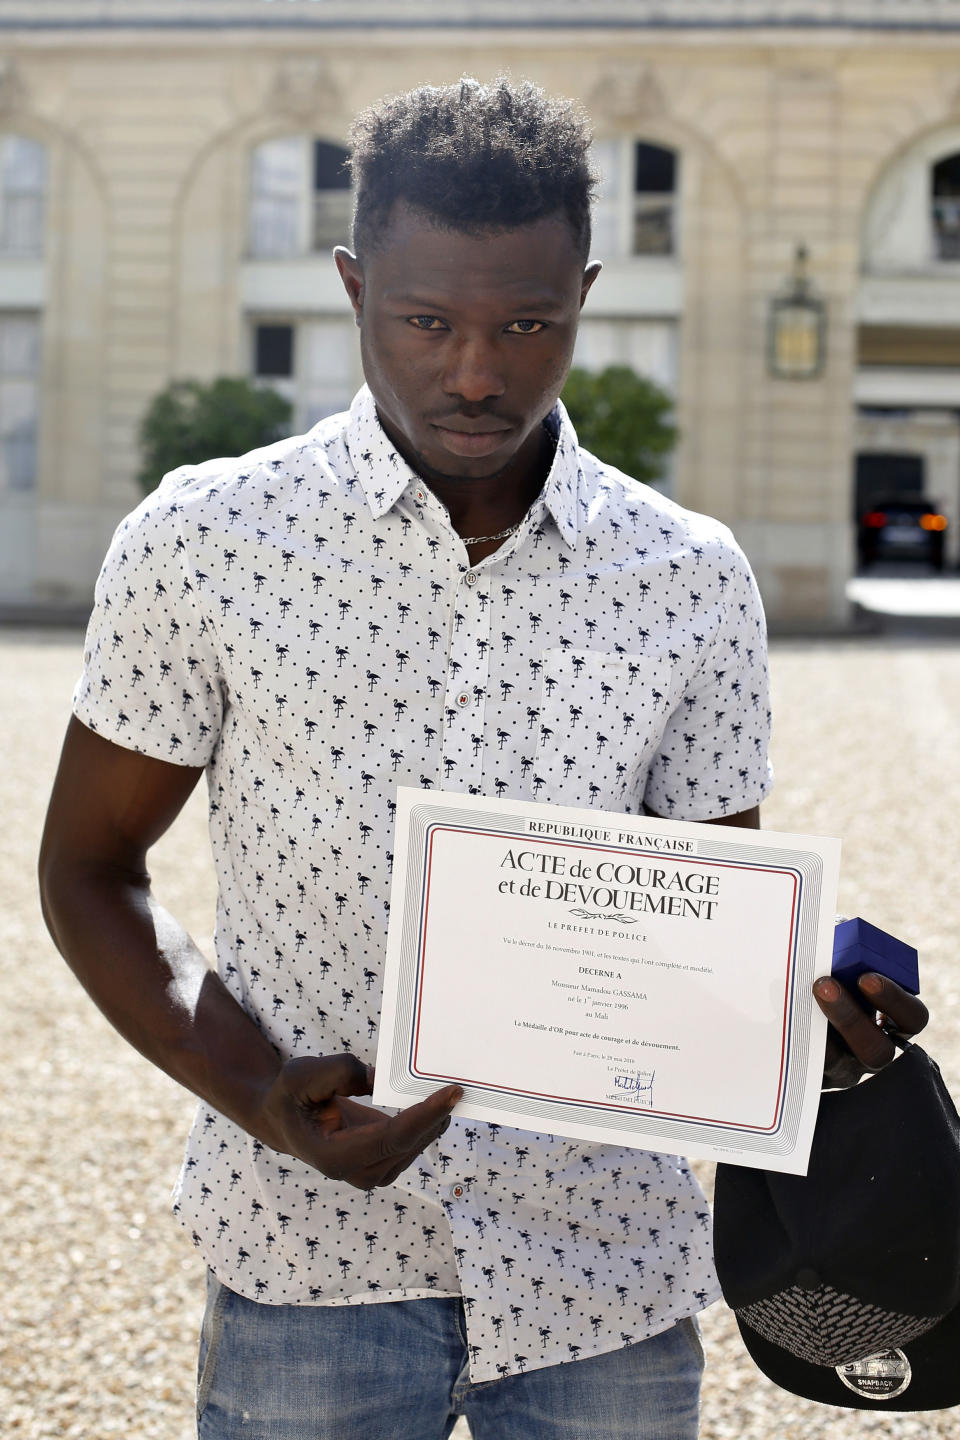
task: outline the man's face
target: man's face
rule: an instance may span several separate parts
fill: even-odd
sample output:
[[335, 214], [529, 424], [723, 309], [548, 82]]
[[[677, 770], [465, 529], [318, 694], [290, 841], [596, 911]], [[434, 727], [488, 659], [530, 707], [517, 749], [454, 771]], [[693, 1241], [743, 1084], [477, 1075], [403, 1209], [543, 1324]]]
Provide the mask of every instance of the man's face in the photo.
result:
[[403, 202], [398, 202], [377, 248], [362, 265], [344, 249], [336, 252], [337, 264], [361, 324], [363, 371], [387, 432], [409, 462], [428, 479], [471, 480], [534, 464], [540, 449], [540, 424], [556, 402], [570, 368], [580, 306], [600, 266], [584, 270], [567, 220], [553, 216], [512, 230], [471, 235], [439, 228]]

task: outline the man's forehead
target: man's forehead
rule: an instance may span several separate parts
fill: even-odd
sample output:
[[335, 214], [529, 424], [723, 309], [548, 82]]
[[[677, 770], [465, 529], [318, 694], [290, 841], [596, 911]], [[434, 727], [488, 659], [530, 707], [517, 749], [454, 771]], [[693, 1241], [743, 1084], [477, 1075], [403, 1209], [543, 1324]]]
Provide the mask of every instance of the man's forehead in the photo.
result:
[[540, 289], [545, 298], [565, 289], [572, 271], [578, 275], [583, 269], [567, 219], [560, 213], [510, 228], [501, 227], [457, 229], [399, 202], [394, 207], [365, 266], [370, 278], [378, 277], [391, 292], [399, 286], [407, 294], [411, 287], [426, 288], [466, 283], [479, 284], [502, 291]]

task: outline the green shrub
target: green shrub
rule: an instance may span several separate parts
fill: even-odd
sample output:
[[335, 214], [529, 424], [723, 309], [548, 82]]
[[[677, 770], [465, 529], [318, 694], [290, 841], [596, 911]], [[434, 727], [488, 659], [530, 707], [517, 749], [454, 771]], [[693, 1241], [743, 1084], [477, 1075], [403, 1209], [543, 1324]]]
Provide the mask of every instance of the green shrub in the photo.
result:
[[642, 482], [649, 483], [662, 479], [665, 459], [675, 446], [678, 432], [669, 419], [673, 406], [673, 398], [653, 382], [638, 375], [626, 365], [614, 365], [596, 373], [577, 368], [572, 369], [561, 397], [582, 445], [600, 459]]
[[221, 377], [206, 385], [196, 381], [175, 381], [153, 399], [142, 421], [138, 437], [144, 461], [137, 479], [145, 493], [155, 489], [166, 472], [186, 463], [198, 463], [218, 456], [237, 456], [278, 439], [287, 431], [293, 409], [287, 400], [269, 388], [260, 388], [244, 378]]

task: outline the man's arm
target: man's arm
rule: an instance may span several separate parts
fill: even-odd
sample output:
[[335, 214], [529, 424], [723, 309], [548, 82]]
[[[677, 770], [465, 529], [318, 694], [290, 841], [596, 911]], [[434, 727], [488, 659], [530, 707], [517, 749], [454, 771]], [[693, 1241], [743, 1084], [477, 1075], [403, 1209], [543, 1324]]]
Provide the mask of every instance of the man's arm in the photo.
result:
[[353, 1055], [283, 1059], [210, 968], [188, 934], [154, 899], [146, 866], [148, 850], [177, 817], [203, 771], [141, 755], [102, 738], [73, 718], [69, 724], [50, 803], [40, 855], [40, 886], [44, 916], [55, 943], [85, 988], [116, 1029], [148, 1059], [271, 1148], [297, 1157], [327, 1175], [363, 1188], [391, 1183], [445, 1128], [461, 1091], [449, 1086], [392, 1118], [344, 1098], [372, 1091], [371, 1071]]

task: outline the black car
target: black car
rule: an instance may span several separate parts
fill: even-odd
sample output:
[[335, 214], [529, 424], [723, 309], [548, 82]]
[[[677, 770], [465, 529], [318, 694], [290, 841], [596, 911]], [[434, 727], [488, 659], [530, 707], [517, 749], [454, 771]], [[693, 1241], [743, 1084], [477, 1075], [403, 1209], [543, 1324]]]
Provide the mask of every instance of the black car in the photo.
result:
[[947, 520], [935, 502], [919, 496], [893, 496], [876, 499], [860, 517], [858, 528], [858, 551], [861, 566], [865, 567], [881, 559], [916, 559], [924, 561], [939, 571], [944, 567], [944, 546]]

